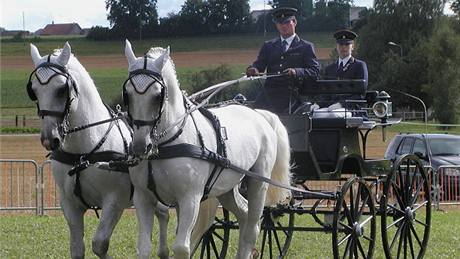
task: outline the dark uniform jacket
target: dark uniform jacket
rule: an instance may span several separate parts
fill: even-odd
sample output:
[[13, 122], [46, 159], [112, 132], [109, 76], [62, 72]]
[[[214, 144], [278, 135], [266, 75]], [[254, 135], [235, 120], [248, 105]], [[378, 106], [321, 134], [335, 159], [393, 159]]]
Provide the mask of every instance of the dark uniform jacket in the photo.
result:
[[266, 109], [278, 113], [285, 112], [289, 106], [289, 101], [294, 101], [297, 97], [292, 94], [292, 89], [300, 86], [303, 79], [307, 78], [317, 80], [319, 73], [319, 65], [317, 61], [314, 49], [313, 44], [301, 39], [296, 35], [287, 51], [283, 54], [282, 45], [280, 37], [265, 42], [260, 51], [256, 61], [251, 65], [261, 72], [265, 71], [269, 74], [277, 74], [281, 73], [288, 68], [294, 68], [296, 71], [296, 78], [284, 76], [267, 79], [264, 88], [257, 97], [255, 107]]
[[[366, 80], [365, 90], [367, 90], [368, 77], [368, 73], [367, 66], [365, 62], [355, 58], [352, 56], [339, 72], [339, 60], [327, 66], [325, 70], [325, 79], [362, 79]], [[347, 95], [337, 96], [336, 100], [328, 100], [334, 102], [340, 101], [344, 99], [363, 99], [365, 96]]]

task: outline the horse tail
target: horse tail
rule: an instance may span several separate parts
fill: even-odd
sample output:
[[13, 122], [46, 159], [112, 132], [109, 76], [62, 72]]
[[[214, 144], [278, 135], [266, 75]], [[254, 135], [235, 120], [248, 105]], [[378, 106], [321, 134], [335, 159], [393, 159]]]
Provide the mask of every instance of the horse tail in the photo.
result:
[[[280, 120], [278, 116], [270, 112], [263, 110], [257, 110], [257, 112], [263, 116], [269, 123], [275, 131], [277, 136], [277, 153], [275, 163], [271, 175], [271, 180], [279, 182], [286, 185], [290, 185], [290, 180], [291, 176], [290, 171], [290, 150], [289, 139], [288, 134], [286, 129]], [[269, 185], [266, 198], [265, 206], [272, 206], [280, 203], [289, 202], [289, 198], [292, 196], [290, 190]]]
[[213, 223], [215, 218], [216, 213], [218, 208], [219, 202], [216, 198], [209, 198], [204, 201], [200, 203], [200, 208], [198, 217], [191, 235], [191, 246], [192, 251], [195, 251], [202, 237]]

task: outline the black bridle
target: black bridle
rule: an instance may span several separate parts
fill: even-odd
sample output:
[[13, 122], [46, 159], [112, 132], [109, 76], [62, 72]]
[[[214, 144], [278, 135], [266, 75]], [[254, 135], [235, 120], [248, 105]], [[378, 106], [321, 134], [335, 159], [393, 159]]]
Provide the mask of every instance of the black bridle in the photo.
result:
[[[48, 116], [60, 118], [64, 118], [68, 115], [70, 106], [72, 100], [69, 95], [71, 86], [77, 95], [78, 93], [77, 87], [75, 82], [66, 67], [50, 62], [51, 55], [48, 55], [47, 61], [40, 64], [30, 73], [28, 81], [26, 88], [29, 98], [36, 103], [38, 116], [42, 118]], [[62, 76], [66, 78], [66, 82], [65, 84], [67, 88], [68, 94], [64, 110], [62, 111], [45, 110], [40, 108], [37, 97], [32, 88], [32, 78], [34, 74], [38, 81], [42, 85], [47, 85], [54, 77], [58, 76]], [[40, 68], [47, 68], [51, 69], [55, 73], [46, 80], [47, 81], [42, 82], [36, 73]]]
[[[143, 126], [153, 126], [150, 132], [150, 136], [153, 137], [154, 133], [160, 122], [165, 106], [165, 102], [168, 96], [167, 89], [161, 74], [151, 70], [147, 69], [147, 63], [148, 57], [144, 55], [144, 65], [142, 69], [137, 69], [129, 72], [129, 77], [125, 81], [123, 85], [123, 100], [128, 112], [128, 116], [134, 127], [135, 125], [138, 129]], [[160, 107], [157, 116], [152, 120], [141, 120], [133, 119], [129, 112], [129, 97], [126, 89], [126, 85], [129, 81], [136, 92], [141, 95], [145, 93], [150, 87], [156, 83], [160, 84], [161, 88], [160, 99]], [[135, 83], [133, 82], [133, 78], [139, 75], [144, 75], [154, 80], [148, 84], [145, 89], [141, 91], [137, 88]]]

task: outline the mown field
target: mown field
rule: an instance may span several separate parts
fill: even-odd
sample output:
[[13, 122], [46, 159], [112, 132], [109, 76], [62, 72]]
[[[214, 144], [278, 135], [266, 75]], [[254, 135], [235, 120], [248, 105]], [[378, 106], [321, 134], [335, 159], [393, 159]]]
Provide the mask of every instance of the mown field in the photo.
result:
[[[209, 36], [181, 37], [162, 38], [141, 40], [130, 39], [135, 49], [140, 50], [147, 49], [152, 46], [161, 46], [163, 47], [170, 46], [173, 51], [201, 51], [237, 49], [245, 50], [243, 49], [253, 48], [257, 49], [262, 45], [263, 41], [276, 37], [275, 33], [269, 33], [265, 36], [261, 33], [246, 34], [216, 35]], [[80, 55], [95, 55], [122, 54], [124, 49], [124, 40], [100, 41], [94, 41], [79, 37], [66, 38], [60, 37], [47, 37], [35, 42], [33, 38], [25, 40], [27, 42], [13, 42], [7, 39], [2, 40], [0, 56], [21, 56], [28, 55], [29, 51], [29, 46], [28, 42], [31, 41], [39, 48], [42, 53], [48, 53], [57, 48], [62, 48], [63, 43], [68, 40], [72, 46], [73, 50]], [[308, 33], [299, 33], [300, 37], [305, 39], [314, 43], [316, 48], [332, 48], [336, 45], [332, 37], [332, 32], [310, 32]]]
[[[63, 216], [44, 216], [44, 217], [21, 215], [17, 216], [0, 216], [0, 258], [63, 258], [68, 257], [69, 253], [68, 229]], [[460, 211], [456, 210], [438, 211], [433, 213], [429, 244], [425, 258], [457, 258], [460, 253], [460, 235]], [[332, 258], [331, 235], [323, 233], [305, 233], [295, 232], [287, 258], [297, 259], [312, 258]], [[137, 222], [133, 212], [125, 212], [114, 232], [110, 245], [109, 251], [114, 258], [136, 258]], [[86, 254], [87, 258], [96, 258], [91, 250], [91, 238], [95, 231], [98, 220], [91, 212], [85, 216], [85, 232]], [[237, 232], [232, 230], [230, 247], [228, 253], [228, 258], [234, 258], [237, 246]], [[169, 227], [169, 246], [171, 246], [174, 237], [175, 219], [172, 211]], [[384, 258], [380, 236], [376, 241], [376, 248], [373, 258]], [[296, 223], [313, 226], [313, 221], [307, 216], [300, 217], [296, 216]], [[155, 249], [157, 245], [158, 225], [154, 224], [153, 244]], [[151, 256], [155, 258], [154, 251]], [[377, 231], [379, 237], [380, 230]]]

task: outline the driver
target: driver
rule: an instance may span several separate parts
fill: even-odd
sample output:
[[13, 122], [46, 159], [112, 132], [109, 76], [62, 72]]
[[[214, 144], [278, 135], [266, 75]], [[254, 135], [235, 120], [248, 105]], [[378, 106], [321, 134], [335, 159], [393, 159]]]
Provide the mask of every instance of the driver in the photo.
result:
[[297, 21], [295, 15], [298, 9], [285, 7], [275, 9], [272, 13], [272, 17], [280, 36], [265, 42], [260, 50], [256, 61], [246, 69], [246, 76], [255, 76], [265, 71], [269, 74], [279, 74], [284, 73], [287, 75], [267, 79], [263, 89], [256, 98], [255, 103], [255, 108], [260, 108], [269, 110], [276, 113], [284, 113], [289, 112], [289, 108], [293, 109], [298, 103], [298, 97], [291, 91], [302, 84], [301, 80], [317, 80], [319, 72], [319, 65], [317, 61], [314, 49], [313, 44], [300, 38], [295, 32]]

